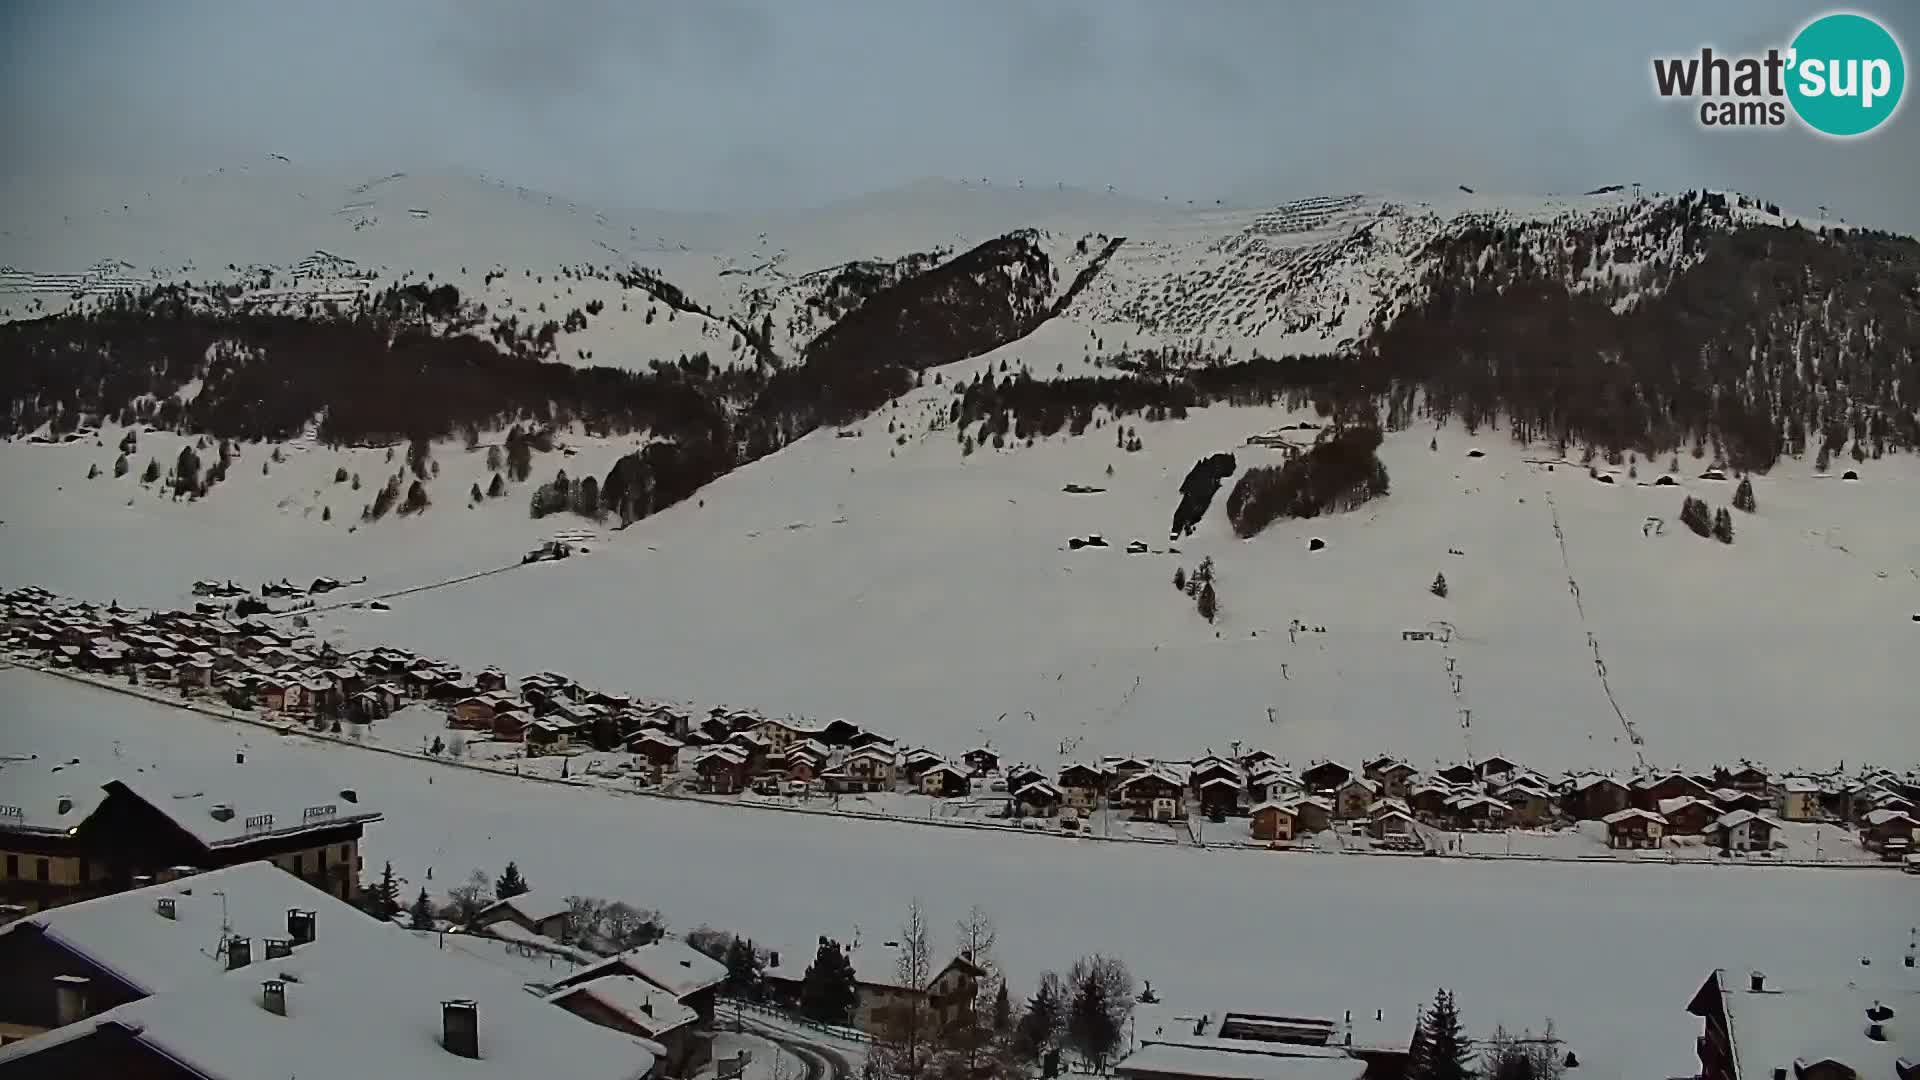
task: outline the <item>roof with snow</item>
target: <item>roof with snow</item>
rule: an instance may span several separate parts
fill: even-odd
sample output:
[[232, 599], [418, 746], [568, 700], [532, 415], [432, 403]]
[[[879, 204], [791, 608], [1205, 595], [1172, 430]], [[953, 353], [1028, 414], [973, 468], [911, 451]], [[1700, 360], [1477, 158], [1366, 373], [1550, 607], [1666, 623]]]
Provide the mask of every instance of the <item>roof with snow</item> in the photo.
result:
[[343, 788], [309, 772], [273, 768], [257, 764], [232, 764], [190, 769], [169, 768], [123, 773], [105, 784], [110, 795], [117, 786], [157, 811], [210, 849], [350, 823], [376, 821], [382, 814], [346, 797]]
[[[0, 937], [38, 932], [143, 993], [157, 993], [183, 983], [220, 974], [226, 967], [223, 941], [230, 936], [254, 939], [253, 956], [264, 956], [264, 939], [290, 939], [287, 914], [291, 908], [315, 911], [315, 941], [380, 925], [354, 908], [263, 860], [49, 909], [0, 928]], [[165, 900], [172, 909], [172, 919], [160, 912]]]
[[697, 1012], [666, 991], [636, 976], [626, 975], [604, 975], [561, 989], [548, 996], [546, 1000], [556, 1002], [579, 995], [588, 996], [653, 1038], [659, 1038], [671, 1031], [695, 1022], [698, 1018]]
[[562, 982], [564, 986], [578, 985], [597, 977], [624, 973], [637, 976], [681, 999], [718, 985], [726, 979], [726, 965], [680, 941], [663, 939], [622, 953], [580, 970]]
[[[290, 1063], [322, 1063], [327, 1075], [512, 1080], [543, 1076], [640, 1080], [657, 1060], [651, 1042], [591, 1024], [528, 994], [514, 975], [463, 953], [436, 949], [401, 928], [355, 914], [364, 925], [358, 932], [328, 934], [324, 920], [318, 940], [282, 957], [188, 983], [0, 1050], [0, 1066], [97, 1034], [123, 1035], [198, 1074], [230, 1080], [277, 1080], [288, 1075]], [[443, 1002], [472, 1002], [477, 1015], [479, 1058], [456, 1056], [442, 1045]], [[284, 1016], [266, 1008], [262, 984], [279, 980], [285, 999]], [[296, 880], [270, 867], [269, 873]]]
[[1713, 827], [1718, 830], [1732, 829], [1751, 822], [1757, 822], [1768, 828], [1777, 828], [1779, 823], [1758, 813], [1747, 810], [1735, 810], [1717, 818]]
[[1342, 1053], [1327, 1053], [1325, 1048], [1263, 1043], [1250, 1040], [1211, 1040], [1215, 1045], [1196, 1045], [1148, 1040], [1115, 1066], [1115, 1072], [1123, 1077], [1135, 1075], [1199, 1077], [1209, 1080], [1359, 1080], [1367, 1070], [1366, 1062]]
[[1605, 824], [1612, 825], [1636, 819], [1643, 819], [1663, 825], [1667, 824], [1666, 819], [1657, 813], [1636, 808], [1628, 808], [1604, 816], [1602, 820]]
[[87, 768], [75, 760], [52, 762], [37, 760], [13, 760], [0, 763], [0, 830], [61, 835], [85, 820], [105, 797], [103, 786], [108, 777]]
[[483, 918], [489, 914], [501, 911], [511, 911], [529, 922], [536, 923], [567, 914], [569, 907], [566, 898], [557, 894], [532, 891], [497, 900], [485, 907], [480, 913]]
[[[1717, 971], [1702, 994], [1718, 983], [1732, 1042], [1736, 1080], [1771, 1080], [1783, 1069], [1789, 1077], [1822, 1062], [1835, 1062], [1862, 1078], [1892, 1078], [1909, 1072], [1920, 1055], [1920, 986], [1912, 982], [1855, 980], [1844, 983], [1763, 988], [1756, 992], [1746, 980], [1729, 978]], [[1883, 1041], [1869, 1037], [1868, 1026], [1875, 1022], [1869, 1011], [1877, 1008], [1886, 1019], [1879, 1021]]]

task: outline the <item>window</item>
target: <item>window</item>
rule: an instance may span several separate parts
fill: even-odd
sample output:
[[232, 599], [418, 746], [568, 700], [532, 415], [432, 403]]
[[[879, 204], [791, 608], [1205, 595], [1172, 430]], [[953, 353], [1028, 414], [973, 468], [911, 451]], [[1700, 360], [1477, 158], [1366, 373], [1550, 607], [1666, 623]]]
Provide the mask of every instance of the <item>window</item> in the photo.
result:
[[340, 859], [342, 863], [346, 863], [352, 860], [351, 846], [346, 844], [340, 845]]
[[16, 854], [7, 854], [5, 858], [5, 875], [6, 879], [16, 879], [19, 875], [18, 862], [19, 858]]
[[297, 875], [303, 875], [305, 871], [304, 864], [304, 854], [297, 853], [292, 856], [293, 862], [293, 872]]
[[46, 858], [40, 858], [36, 860], [36, 880], [42, 882], [46, 882], [50, 881], [50, 860]]

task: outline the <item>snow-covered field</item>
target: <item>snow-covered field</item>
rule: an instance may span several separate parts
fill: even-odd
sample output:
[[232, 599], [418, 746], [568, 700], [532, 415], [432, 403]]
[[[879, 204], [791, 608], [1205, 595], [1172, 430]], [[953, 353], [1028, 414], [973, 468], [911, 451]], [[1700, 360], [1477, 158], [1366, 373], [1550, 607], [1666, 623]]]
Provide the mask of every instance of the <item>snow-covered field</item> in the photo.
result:
[[[563, 671], [590, 684], [651, 697], [851, 720], [953, 754], [983, 742], [1038, 765], [1099, 753], [1190, 757], [1240, 741], [1293, 760], [1395, 753], [1418, 766], [1498, 752], [1543, 770], [1713, 764], [1751, 757], [1778, 769], [1914, 763], [1903, 647], [1920, 609], [1920, 466], [1904, 457], [1864, 463], [1855, 483], [1790, 460], [1755, 482], [1759, 513], [1737, 515], [1733, 546], [1695, 537], [1676, 521], [1683, 493], [1726, 505], [1733, 483], [1698, 479], [1704, 463], [1684, 456], [1674, 487], [1650, 487], [1668, 463], [1646, 461], [1608, 486], [1511, 444], [1503, 433], [1412, 430], [1387, 438], [1393, 494], [1350, 515], [1278, 523], [1250, 542], [1231, 535], [1220, 494], [1198, 534], [1169, 548], [1165, 533], [1186, 469], [1207, 453], [1234, 451], [1242, 468], [1278, 457], [1247, 437], [1311, 418], [1266, 408], [1200, 410], [1184, 421], [1135, 423], [1146, 449], [1122, 453], [1103, 432], [963, 457], [949, 436], [919, 423], [943, 388], [929, 386], [843, 439], [826, 430], [711, 485], [700, 497], [615, 533], [568, 515], [529, 520], [521, 490], [470, 509], [465, 494], [487, 475], [482, 452], [442, 443], [434, 507], [418, 518], [355, 526], [359, 507], [394, 464], [379, 450], [292, 449], [276, 464], [256, 445], [201, 505], [180, 504], [141, 490], [136, 477], [84, 479], [89, 462], [111, 467], [115, 445], [0, 445], [0, 581], [123, 603], [186, 606], [194, 579], [369, 578], [326, 599], [336, 603], [504, 567], [561, 530], [593, 534], [590, 554], [394, 598], [390, 612], [342, 608], [314, 615], [314, 628], [344, 645], [398, 644], [474, 667]], [[1216, 562], [1221, 615], [1210, 627], [1169, 581], [1207, 556]], [[622, 447], [579, 440], [577, 456], [540, 455], [534, 475], [598, 473]], [[169, 457], [178, 437], [148, 434], [134, 458]], [[341, 462], [368, 480], [359, 493], [331, 480]], [[1094, 532], [1113, 546], [1069, 551], [1066, 540]], [[1404, 641], [1404, 632], [1448, 627], [1452, 640]], [[890, 418], [912, 433], [901, 446], [885, 432]], [[1427, 592], [1437, 572], [1451, 585], [1444, 601]], [[1067, 483], [1106, 489], [1068, 495]], [[314, 504], [338, 506], [323, 524]]]
[[909, 898], [920, 897], [938, 928], [980, 903], [997, 919], [1000, 956], [1019, 993], [1041, 972], [1095, 950], [1121, 955], [1179, 1013], [1233, 1007], [1407, 1015], [1439, 985], [1455, 990], [1474, 1029], [1538, 1027], [1549, 1015], [1597, 1076], [1654, 1077], [1688, 1074], [1697, 1025], [1684, 1003], [1713, 967], [1842, 979], [1868, 956], [1878, 966], [1897, 965], [1914, 909], [1911, 880], [1903, 875], [1857, 870], [1760, 870], [1243, 855], [1158, 845], [1077, 844], [885, 823], [837, 821], [631, 798], [444, 768], [211, 719], [19, 669], [0, 670], [0, 698], [6, 705], [0, 753], [82, 757], [89, 761], [231, 763], [235, 747], [247, 747], [247, 766], [313, 769], [337, 776], [389, 816], [368, 831], [368, 867], [390, 860], [410, 891], [432, 870], [436, 886], [515, 859], [537, 889], [620, 898], [662, 910], [679, 931], [703, 923], [736, 929], [760, 941], [806, 943], [823, 933], [877, 943], [893, 930]]

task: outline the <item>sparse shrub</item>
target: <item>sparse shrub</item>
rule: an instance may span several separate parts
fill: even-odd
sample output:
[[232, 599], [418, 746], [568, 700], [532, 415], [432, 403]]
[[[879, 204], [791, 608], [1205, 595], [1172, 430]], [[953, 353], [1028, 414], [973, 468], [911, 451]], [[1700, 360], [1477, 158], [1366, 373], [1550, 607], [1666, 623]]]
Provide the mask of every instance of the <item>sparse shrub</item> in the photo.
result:
[[1430, 592], [1435, 596], [1444, 599], [1449, 595], [1449, 587], [1443, 573], [1438, 573], [1430, 586]]
[[98, 478], [101, 474], [101, 470], [97, 462], [90, 465], [86, 478], [90, 480]]

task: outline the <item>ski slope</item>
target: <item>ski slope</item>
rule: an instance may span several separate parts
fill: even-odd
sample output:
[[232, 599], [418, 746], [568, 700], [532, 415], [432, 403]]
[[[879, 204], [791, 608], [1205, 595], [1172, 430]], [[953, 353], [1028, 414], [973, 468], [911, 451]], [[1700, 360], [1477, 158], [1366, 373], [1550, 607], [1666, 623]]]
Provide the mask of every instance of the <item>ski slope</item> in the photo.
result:
[[937, 945], [971, 904], [982, 904], [998, 924], [998, 955], [1017, 995], [1029, 993], [1038, 975], [1094, 950], [1119, 956], [1163, 998], [1169, 1016], [1230, 1008], [1405, 1019], [1441, 985], [1454, 990], [1472, 1031], [1539, 1029], [1548, 1016], [1581, 1057], [1583, 1079], [1687, 1075], [1698, 1025], [1684, 1004], [1713, 968], [1764, 970], [1780, 980], [1846, 979], [1864, 956], [1896, 976], [1912, 910], [1910, 881], [1890, 872], [1311, 857], [1024, 837], [683, 804], [521, 781], [270, 733], [15, 668], [0, 671], [0, 696], [11, 705], [0, 752], [140, 764], [232, 762], [235, 748], [246, 747], [247, 767], [294, 768], [331, 774], [386, 814], [364, 841], [368, 868], [392, 861], [408, 892], [422, 884], [443, 890], [477, 867], [493, 872], [513, 858], [536, 889], [608, 897], [662, 910], [676, 932], [704, 923], [748, 934], [757, 942], [801, 947], [823, 933], [875, 947], [893, 933], [910, 898], [924, 901]]

